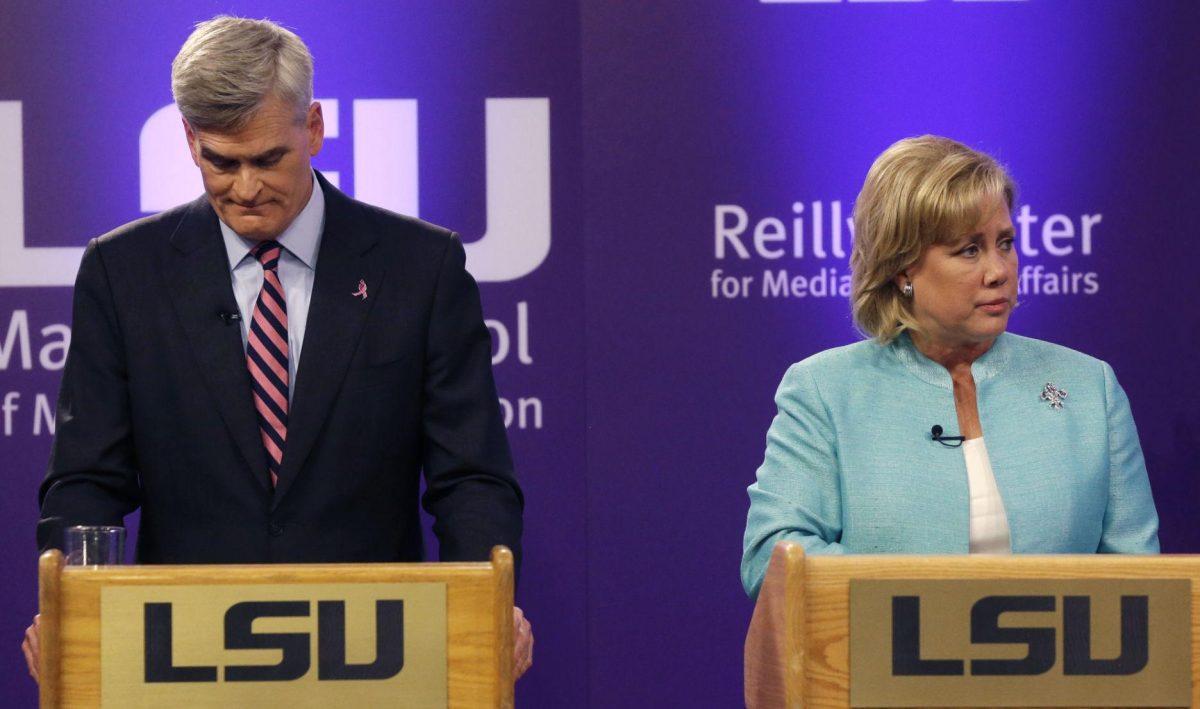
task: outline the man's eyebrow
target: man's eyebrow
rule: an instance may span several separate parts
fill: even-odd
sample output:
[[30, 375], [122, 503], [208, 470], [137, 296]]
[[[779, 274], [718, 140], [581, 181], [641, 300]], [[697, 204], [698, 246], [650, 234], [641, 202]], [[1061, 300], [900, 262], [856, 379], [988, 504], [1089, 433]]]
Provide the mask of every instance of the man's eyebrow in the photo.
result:
[[[291, 148], [287, 146], [277, 146], [257, 155], [251, 156], [248, 160], [252, 162], [259, 162], [268, 161], [279, 158], [291, 151]], [[212, 162], [239, 162], [239, 160], [222, 155], [214, 150], [207, 146], [201, 146], [200, 155], [204, 158]]]
[[234, 160], [218, 153], [207, 146], [201, 146], [200, 155], [207, 160], [214, 162], [235, 162]]
[[277, 159], [290, 152], [291, 148], [284, 146], [277, 146], [267, 151], [251, 157], [250, 160], [256, 162], [262, 162]]

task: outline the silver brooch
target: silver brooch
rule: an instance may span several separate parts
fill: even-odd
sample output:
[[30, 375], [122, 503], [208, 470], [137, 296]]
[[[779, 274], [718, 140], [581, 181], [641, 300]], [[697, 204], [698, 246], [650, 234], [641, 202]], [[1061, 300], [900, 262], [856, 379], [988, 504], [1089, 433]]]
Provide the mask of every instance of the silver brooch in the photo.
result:
[[1063, 399], [1067, 398], [1068, 394], [1066, 390], [1056, 387], [1053, 383], [1047, 382], [1040, 395], [1040, 399], [1049, 403], [1050, 407], [1054, 409], [1063, 409]]

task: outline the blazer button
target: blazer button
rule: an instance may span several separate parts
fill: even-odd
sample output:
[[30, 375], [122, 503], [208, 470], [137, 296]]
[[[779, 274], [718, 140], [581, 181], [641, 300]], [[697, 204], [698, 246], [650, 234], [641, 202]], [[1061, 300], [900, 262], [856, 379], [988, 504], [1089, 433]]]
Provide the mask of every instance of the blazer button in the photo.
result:
[[274, 537], [277, 537], [282, 535], [284, 531], [284, 527], [282, 525], [275, 523], [270, 523], [269, 528], [269, 534]]

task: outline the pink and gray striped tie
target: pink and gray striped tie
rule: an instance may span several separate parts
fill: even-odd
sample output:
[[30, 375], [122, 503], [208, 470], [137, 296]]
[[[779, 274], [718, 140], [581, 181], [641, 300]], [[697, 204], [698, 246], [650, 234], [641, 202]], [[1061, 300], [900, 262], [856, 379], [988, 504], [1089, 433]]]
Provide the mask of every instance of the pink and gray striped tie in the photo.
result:
[[272, 489], [276, 486], [286, 440], [288, 411], [289, 369], [288, 325], [285, 298], [278, 274], [278, 266], [282, 248], [276, 241], [265, 241], [257, 245], [251, 252], [263, 267], [264, 281], [256, 303], [250, 325], [247, 352], [247, 361], [252, 380], [254, 402], [258, 417], [261, 437], [266, 451]]

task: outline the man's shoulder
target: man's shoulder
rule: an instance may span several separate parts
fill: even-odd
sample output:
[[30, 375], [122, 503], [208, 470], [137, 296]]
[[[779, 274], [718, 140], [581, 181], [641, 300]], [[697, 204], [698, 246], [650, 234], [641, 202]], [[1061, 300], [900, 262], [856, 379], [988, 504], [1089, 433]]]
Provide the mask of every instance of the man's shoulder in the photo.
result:
[[355, 201], [361, 212], [377, 229], [380, 236], [392, 242], [418, 248], [429, 248], [439, 251], [444, 250], [450, 240], [457, 237], [457, 233], [448, 228], [428, 222], [419, 218], [400, 214], [367, 203]]
[[197, 200], [168, 210], [131, 221], [95, 238], [94, 244], [110, 254], [129, 253], [148, 253], [169, 243], [170, 238], [186, 220], [198, 218], [197, 211], [205, 207]]
[[386, 249], [399, 250], [410, 254], [414, 251], [440, 257], [453, 239], [459, 237], [454, 231], [418, 218], [401, 214], [350, 197], [335, 189], [326, 193], [327, 221], [332, 212], [338, 213], [340, 219], [345, 220], [350, 228], [369, 230]]
[[448, 239], [455, 233], [449, 229], [426, 221], [416, 217], [401, 214], [373, 205], [347, 197], [347, 201], [351, 204], [360, 219], [364, 219], [380, 229], [401, 236], [411, 236], [415, 238], [436, 241]]

